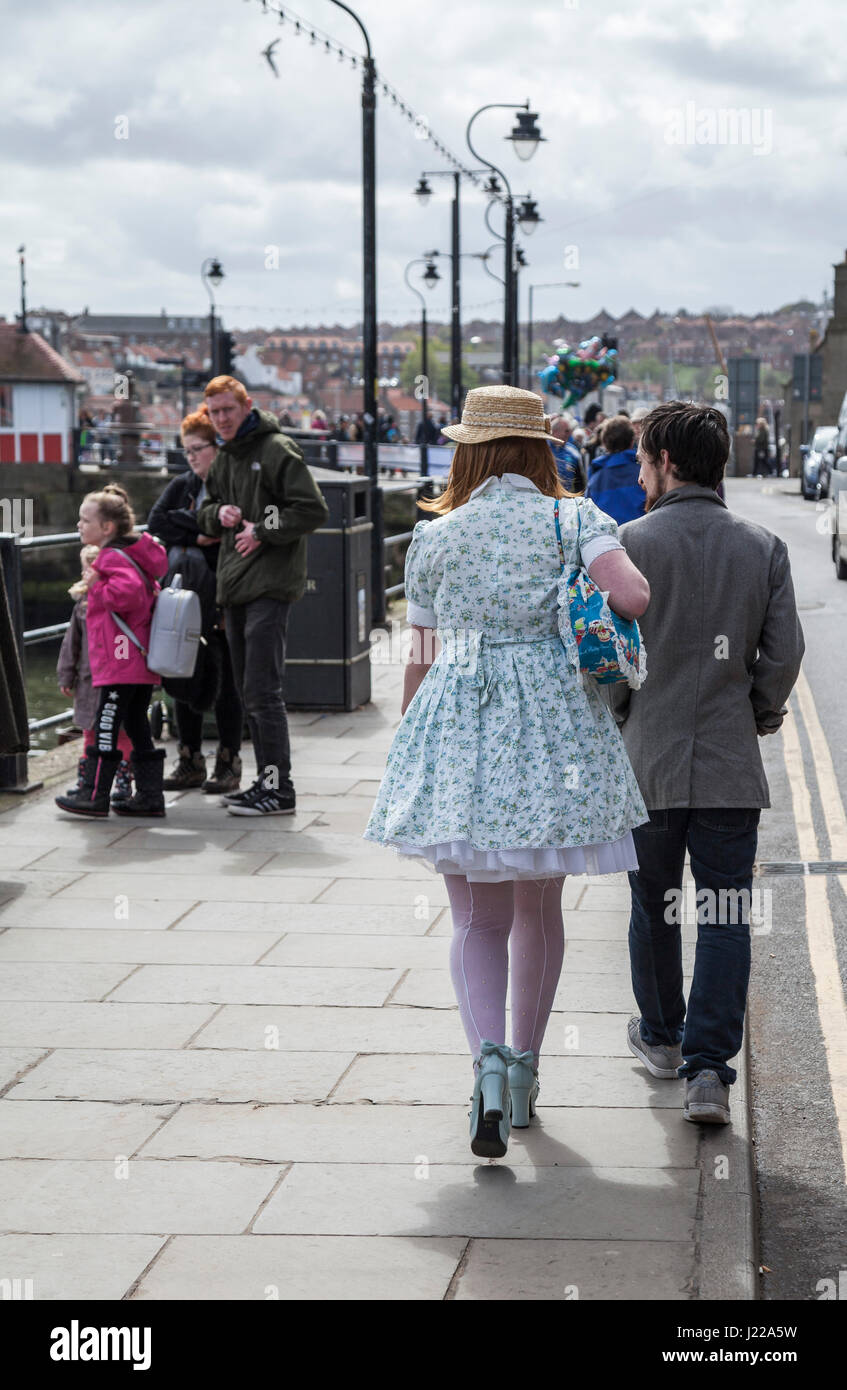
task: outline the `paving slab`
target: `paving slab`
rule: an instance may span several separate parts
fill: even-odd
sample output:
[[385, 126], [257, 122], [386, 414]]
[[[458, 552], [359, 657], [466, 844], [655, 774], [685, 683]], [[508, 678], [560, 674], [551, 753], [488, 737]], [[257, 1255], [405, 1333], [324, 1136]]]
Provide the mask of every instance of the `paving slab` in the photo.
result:
[[[401, 1124], [390, 1106], [363, 1104], [182, 1106], [143, 1146], [144, 1157], [199, 1158], [243, 1157], [275, 1162], [352, 1164], [381, 1163], [479, 1166], [468, 1144], [469, 1104], [405, 1107]], [[695, 1127], [683, 1121], [680, 1109], [585, 1107], [545, 1107], [529, 1130], [511, 1132], [507, 1165], [534, 1168], [566, 1166], [601, 1168], [613, 1154], [619, 1167], [654, 1168], [695, 1168], [699, 1138]]]
[[[267, 1028], [276, 1029], [280, 1046], [288, 1051], [337, 1050], [361, 1053], [407, 1053], [452, 1054], [467, 1058], [468, 1048], [457, 1010], [431, 1010], [393, 1005], [382, 1008], [286, 1006], [273, 1007], [228, 1005], [214, 1011], [208, 1023], [198, 1032], [192, 1046], [246, 1049], [264, 1047]], [[544, 1057], [573, 1055], [630, 1057], [626, 1036], [627, 1014], [552, 1013], [544, 1040]], [[68, 1008], [145, 1008], [141, 1005], [122, 1006], [108, 1002], [97, 1006], [64, 1006]], [[158, 1006], [176, 1009], [190, 1006]], [[510, 1034], [509, 1011], [506, 1034]]]
[[48, 899], [75, 884], [83, 876], [79, 870], [66, 872], [29, 870], [10, 871], [0, 867], [0, 902], [20, 898], [25, 895], [31, 901]]
[[95, 898], [87, 899], [62, 897], [35, 901], [28, 895], [0, 906], [0, 928], [21, 927], [36, 929], [61, 927], [70, 929], [165, 930], [192, 908], [194, 899], [161, 900], [138, 898], [133, 894], [131, 900], [125, 895], [119, 906], [111, 899]]
[[257, 1233], [446, 1236], [450, 1235], [544, 1238], [693, 1241], [700, 1174], [690, 1169], [547, 1167], [536, 1169], [487, 1163], [468, 1170], [467, 1165], [313, 1164], [295, 1164], [253, 1225]]
[[162, 1105], [144, 1104], [121, 1105], [103, 1102], [32, 1100], [13, 1100], [6, 1098], [0, 1101], [0, 1158], [43, 1159], [114, 1159], [117, 1154], [131, 1155], [176, 1111], [176, 1103]]
[[59, 964], [48, 962], [29, 963], [4, 960], [0, 966], [0, 999], [15, 1002], [23, 1000], [100, 1000], [126, 978], [134, 966], [125, 964]]
[[7, 1232], [105, 1234], [243, 1233], [285, 1170], [274, 1165], [255, 1166], [236, 1162], [175, 1164], [154, 1160], [131, 1160], [124, 1166], [119, 1161], [11, 1160], [3, 1162], [4, 1222]]
[[233, 1052], [214, 1050], [160, 1050], [140, 1049], [71, 1049], [54, 1052], [6, 1093], [9, 1100], [72, 1099], [119, 1102], [164, 1103], [176, 1101], [218, 1102], [251, 1101], [259, 1103], [325, 1100], [354, 1057], [340, 1052], [300, 1054], [290, 1059], [276, 1050]]
[[410, 935], [389, 936], [383, 935], [340, 935], [289, 931], [282, 940], [272, 946], [262, 963], [269, 965], [291, 965], [337, 967], [347, 966], [407, 969], [416, 967], [449, 969], [449, 943], [442, 938]]
[[134, 892], [142, 899], [184, 899], [189, 885], [194, 894], [194, 900], [241, 903], [253, 902], [278, 903], [313, 901], [330, 886], [330, 881], [311, 877], [277, 876], [263, 879], [255, 875], [221, 874], [209, 882], [202, 876], [193, 881], [188, 874], [150, 871], [133, 873], [95, 871], [80, 875], [72, 880], [70, 876], [58, 886], [56, 902], [79, 898], [106, 898], [112, 900], [128, 900], [131, 905]]
[[[651, 1076], [634, 1058], [573, 1056], [547, 1056], [540, 1074], [541, 1090], [538, 1106], [540, 1111], [549, 1106], [596, 1106], [599, 1097], [607, 1107], [667, 1107], [681, 1110], [683, 1099], [683, 1082], [675, 1080], [659, 1080]], [[441, 1104], [454, 1097], [471, 1096], [473, 1077], [469, 1059], [446, 1055], [417, 1054], [402, 1056], [379, 1054], [371, 1056], [359, 1055], [333, 1094], [333, 1103], [359, 1101], [406, 1106], [418, 1104]]]
[[[207, 821], [207, 816], [198, 817], [196, 826], [187, 823], [188, 816], [180, 813], [180, 825], [165, 821], [164, 825], [133, 825], [131, 821], [124, 820], [122, 834], [112, 843], [113, 847], [119, 844], [122, 858], [127, 850], [149, 852], [152, 862], [157, 854], [165, 852], [179, 852], [190, 856], [205, 852], [212, 847], [226, 849], [243, 838], [242, 822], [228, 816], [226, 825], [219, 826]], [[190, 803], [180, 800], [180, 811], [188, 811]]]
[[[390, 876], [392, 866], [388, 865], [385, 878], [369, 878], [337, 877], [310, 900], [329, 903], [383, 906], [395, 906], [409, 913], [422, 912], [428, 904], [440, 908], [449, 904], [447, 891], [442, 878], [430, 875], [423, 881], [410, 880], [402, 881]], [[252, 882], [263, 884], [273, 881], [267, 876], [257, 876]]]
[[[128, 884], [141, 877], [156, 876], [160, 874], [195, 877], [202, 879], [224, 875], [228, 877], [253, 874], [269, 861], [269, 854], [244, 852], [233, 856], [213, 847], [195, 852], [173, 845], [168, 848], [120, 848], [121, 871]], [[117, 852], [112, 846], [79, 852], [68, 846], [52, 850], [43, 855], [39, 867], [61, 870], [76, 867], [78, 871], [88, 875], [95, 869], [114, 870]]]
[[[0, 846], [0, 859], [2, 859], [3, 873], [9, 870], [17, 870], [32, 866], [48, 857], [43, 841], [39, 843], [13, 843]], [[44, 867], [64, 867], [60, 864], [52, 865], [48, 864]], [[31, 841], [35, 839], [34, 831], [30, 831]]]
[[694, 1243], [655, 1240], [635, 1241], [528, 1239], [519, 1240], [472, 1239], [450, 1295], [457, 1300], [550, 1301], [685, 1301], [691, 1299], [696, 1267]]
[[279, 942], [282, 935], [281, 930], [262, 932], [200, 931], [179, 933], [158, 931], [106, 929], [77, 929], [63, 927], [52, 929], [11, 928], [0, 935], [0, 966], [10, 961], [40, 961], [92, 963], [99, 962], [210, 964], [251, 964], [263, 957]]
[[69, 1301], [88, 1300], [119, 1301], [154, 1257], [166, 1245], [166, 1237], [149, 1235], [97, 1235], [65, 1233], [61, 1235], [17, 1234], [0, 1236], [0, 1269], [5, 1277], [23, 1277], [32, 1280], [32, 1299]]
[[95, 1003], [48, 1001], [0, 1002], [0, 1048], [21, 1045], [50, 1049], [113, 1047], [182, 1048], [215, 1013], [218, 1006], [210, 1004], [121, 1003], [110, 1000]]
[[377, 969], [257, 966], [150, 966], [139, 967], [112, 996], [115, 1000], [145, 1002], [178, 1002], [265, 1004], [312, 1004], [378, 1006], [383, 1004], [402, 976], [399, 970]]
[[264, 1046], [268, 1028], [276, 1029], [280, 1048], [288, 1052], [328, 1051], [409, 1053], [420, 1052], [442, 1052], [467, 1056], [467, 1044], [457, 1013], [414, 1009], [322, 1006], [268, 1007], [230, 1005], [218, 1010], [194, 1040], [194, 1047], [250, 1049]]
[[74, 822], [57, 817], [34, 815], [35, 807], [28, 807], [13, 820], [14, 812], [6, 812], [0, 815], [0, 860], [7, 868], [5, 853], [6, 847], [38, 845], [43, 853], [46, 848], [62, 845], [96, 847], [109, 844], [121, 839], [126, 832], [125, 825], [117, 818], [81, 824], [79, 818]]
[[5, 1046], [0, 1049], [0, 1091], [7, 1089], [21, 1076], [41, 1060], [47, 1056], [49, 1049], [42, 1046], [28, 1048], [17, 1046]]
[[[382, 850], [378, 847], [372, 851], [364, 840], [357, 852], [337, 851], [329, 837], [321, 850], [301, 853], [298, 841], [292, 842], [293, 847], [270, 857], [256, 871], [259, 877], [276, 876], [291, 873], [325, 878], [340, 877], [350, 878], [354, 874], [368, 874], [374, 877], [386, 869]], [[392, 878], [396, 880], [411, 880], [428, 884], [433, 878], [431, 871], [418, 861], [398, 858], [391, 866]]]
[[269, 1236], [175, 1237], [141, 1282], [131, 1301], [150, 1299], [233, 1300], [262, 1299], [334, 1301], [357, 1300], [379, 1301], [440, 1300], [445, 1296], [466, 1244], [462, 1238], [423, 1240], [399, 1237]]
[[259, 931], [280, 929], [284, 932], [357, 935], [364, 934], [386, 936], [398, 935], [425, 936], [432, 925], [432, 917], [400, 915], [395, 908], [382, 906], [354, 906], [331, 903], [280, 904], [276, 903], [224, 903], [204, 902], [195, 905], [175, 925], [175, 931], [205, 931], [210, 930]]

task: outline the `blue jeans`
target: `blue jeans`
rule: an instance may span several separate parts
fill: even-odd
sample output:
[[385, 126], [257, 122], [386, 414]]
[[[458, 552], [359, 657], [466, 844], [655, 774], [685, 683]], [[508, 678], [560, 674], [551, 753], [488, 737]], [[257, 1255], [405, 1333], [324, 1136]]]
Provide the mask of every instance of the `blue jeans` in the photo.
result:
[[[736, 1080], [736, 1072], [726, 1061], [740, 1050], [750, 970], [749, 911], [760, 809], [694, 808], [649, 811], [650, 822], [632, 830], [640, 869], [629, 873], [632, 900], [629, 939], [633, 991], [641, 1013], [641, 1038], [651, 1045], [682, 1044], [683, 1063], [679, 1076], [692, 1076], [709, 1067], [729, 1086]], [[694, 970], [687, 1011], [682, 986], [682, 877], [687, 847], [697, 895], [697, 939]]]

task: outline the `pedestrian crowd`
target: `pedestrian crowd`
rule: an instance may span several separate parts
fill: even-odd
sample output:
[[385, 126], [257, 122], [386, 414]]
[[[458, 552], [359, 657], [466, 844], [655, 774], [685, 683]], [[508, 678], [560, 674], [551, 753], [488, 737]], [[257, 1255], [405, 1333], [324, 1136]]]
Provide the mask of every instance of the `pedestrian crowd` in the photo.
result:
[[[750, 896], [761, 810], [771, 804], [758, 741], [780, 728], [804, 650], [785, 542], [729, 510], [720, 490], [730, 447], [725, 417], [715, 409], [676, 402], [609, 418], [591, 406], [580, 425], [567, 413], [551, 422], [534, 392], [499, 385], [469, 391], [460, 422], [422, 422], [420, 443], [442, 438], [456, 447], [441, 495], [418, 501], [431, 518], [417, 523], [406, 558], [407, 619], [413, 635], [401, 716], [364, 837], [424, 863], [444, 877], [453, 921], [449, 969], [474, 1066], [469, 1135], [475, 1155], [503, 1157], [512, 1128], [530, 1125], [540, 1090], [540, 1056], [564, 960], [562, 893], [566, 875], [628, 873], [631, 896], [629, 951], [637, 1013], [627, 1026], [626, 1045], [654, 1078], [685, 1078], [684, 1118], [728, 1124], [750, 972]], [[70, 589], [75, 603], [57, 674], [85, 736], [76, 787], [55, 799], [62, 811], [80, 816], [165, 816], [164, 789], [203, 789], [234, 816], [291, 815], [297, 808], [283, 688], [289, 610], [305, 590], [307, 536], [325, 522], [329, 510], [298, 446], [234, 377], [210, 380], [202, 403], [181, 425], [187, 470], [169, 482], [139, 535], [127, 492], [115, 483], [87, 495], [80, 506], [81, 576]], [[193, 676], [160, 680], [174, 700], [178, 758], [167, 777], [147, 710], [159, 676], [147, 663], [153, 614], [162, 583], [178, 572], [200, 599], [203, 643]], [[697, 889], [697, 937], [692, 984], [684, 998], [679, 907], [686, 852]], [[241, 739], [246, 720], [256, 759], [255, 781], [242, 790]], [[218, 744], [211, 770], [202, 750], [206, 714], [214, 717]], [[341, 419], [334, 428], [352, 437], [360, 423]], [[506, 1042], [506, 998], [511, 988], [511, 1043]], [[395, 423], [387, 415], [378, 427], [387, 439]]]

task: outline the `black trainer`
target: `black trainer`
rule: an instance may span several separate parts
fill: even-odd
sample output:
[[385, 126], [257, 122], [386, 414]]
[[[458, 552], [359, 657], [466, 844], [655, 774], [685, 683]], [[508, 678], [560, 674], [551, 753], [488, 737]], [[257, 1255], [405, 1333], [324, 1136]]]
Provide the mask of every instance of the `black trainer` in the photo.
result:
[[246, 791], [230, 798], [226, 798], [225, 802], [228, 813], [236, 815], [253, 816], [294, 814], [296, 807], [296, 800], [293, 788], [276, 789], [265, 785], [264, 779], [260, 778]]

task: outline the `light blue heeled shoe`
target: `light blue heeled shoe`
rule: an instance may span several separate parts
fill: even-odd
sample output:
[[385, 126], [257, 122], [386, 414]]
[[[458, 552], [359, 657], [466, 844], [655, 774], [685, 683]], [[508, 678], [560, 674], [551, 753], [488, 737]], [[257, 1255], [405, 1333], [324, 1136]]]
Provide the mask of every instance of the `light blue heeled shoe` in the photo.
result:
[[480, 1056], [476, 1059], [477, 1065], [470, 1120], [471, 1151], [478, 1156], [488, 1158], [500, 1158], [506, 1154], [511, 1124], [511, 1107], [509, 1083], [509, 1068], [513, 1055], [510, 1047], [483, 1039], [480, 1045]]
[[509, 1088], [511, 1103], [511, 1125], [515, 1128], [526, 1128], [535, 1114], [535, 1104], [539, 1091], [539, 1083], [532, 1049], [521, 1053], [512, 1052], [512, 1060], [509, 1066]]

